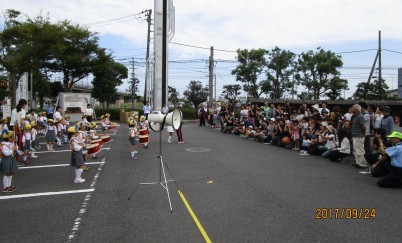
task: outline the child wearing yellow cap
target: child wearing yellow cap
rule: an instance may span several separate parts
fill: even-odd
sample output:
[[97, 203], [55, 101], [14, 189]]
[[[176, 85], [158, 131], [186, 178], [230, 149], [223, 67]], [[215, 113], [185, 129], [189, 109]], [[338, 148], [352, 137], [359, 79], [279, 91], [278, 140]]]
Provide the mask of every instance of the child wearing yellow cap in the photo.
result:
[[56, 139], [57, 131], [57, 129], [55, 125], [54, 124], [53, 119], [49, 119], [45, 131], [46, 131], [45, 135], [46, 134], [47, 147], [48, 151], [54, 151], [53, 146]]
[[3, 179], [3, 190], [1, 190], [5, 193], [9, 193], [13, 192], [19, 188], [12, 186], [12, 180], [13, 174], [17, 172], [18, 171], [18, 167], [17, 162], [14, 156], [14, 153], [18, 150], [18, 146], [15, 143], [15, 141], [14, 132], [10, 131], [2, 135], [3, 139], [3, 141], [1, 144], [1, 155], [2, 159], [0, 165], [0, 173], [4, 174]]

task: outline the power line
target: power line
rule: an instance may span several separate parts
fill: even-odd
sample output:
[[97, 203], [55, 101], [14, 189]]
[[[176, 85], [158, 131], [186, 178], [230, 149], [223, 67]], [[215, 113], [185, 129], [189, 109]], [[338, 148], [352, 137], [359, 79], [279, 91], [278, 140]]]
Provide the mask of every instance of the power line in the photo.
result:
[[383, 49], [381, 50], [395, 53], [402, 54], [402, 52], [385, 49]]
[[[172, 44], [183, 46], [195, 48], [201, 49], [205, 49], [210, 50], [210, 47], [204, 47], [191, 45], [179, 43], [173, 42], [169, 42]], [[232, 52], [237, 53], [237, 51], [226, 50], [220, 49], [215, 49], [214, 47], [214, 50], [224, 52]]]

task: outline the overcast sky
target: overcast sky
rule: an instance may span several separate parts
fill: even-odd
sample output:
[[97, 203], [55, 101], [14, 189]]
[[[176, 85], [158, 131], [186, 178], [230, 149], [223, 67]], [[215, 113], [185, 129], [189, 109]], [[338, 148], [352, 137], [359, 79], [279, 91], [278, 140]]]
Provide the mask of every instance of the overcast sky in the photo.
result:
[[[273, 49], [275, 46], [298, 53], [314, 50], [318, 47], [340, 53], [345, 67], [341, 69], [342, 77], [349, 80], [350, 90], [344, 93], [347, 98], [354, 92], [357, 83], [367, 81], [368, 76], [378, 48], [378, 30], [382, 31], [382, 56], [383, 76], [390, 88], [397, 89], [397, 68], [402, 67], [402, 0], [284, 0], [280, 1], [266, 0], [249, 0], [245, 1], [229, 0], [175, 0], [176, 16], [176, 33], [172, 42], [185, 45], [169, 44], [169, 57], [172, 62], [169, 67], [169, 85], [175, 86], [181, 94], [190, 80], [198, 80], [207, 85], [209, 47], [213, 46], [220, 51], [215, 51], [217, 84], [217, 96], [221, 94], [223, 85], [237, 82], [230, 73], [235, 66], [236, 49], [257, 48]], [[39, 0], [14, 0], [12, 1], [3, 1], [0, 7], [2, 14], [0, 23], [4, 22], [3, 16], [5, 9], [16, 9], [32, 17], [42, 13], [48, 13], [52, 21], [68, 19], [83, 26], [89, 24], [91, 30], [99, 33], [101, 46], [109, 49], [117, 60], [131, 67], [129, 61], [134, 57], [136, 76], [142, 81], [139, 88], [143, 89], [145, 67], [144, 62], [146, 46], [147, 25], [144, 14], [139, 14], [144, 10], [154, 8], [154, 0], [102, 0], [77, 0], [61, 1]], [[119, 90], [124, 90], [126, 86], [122, 86]], [[89, 79], [83, 82], [91, 83]]]

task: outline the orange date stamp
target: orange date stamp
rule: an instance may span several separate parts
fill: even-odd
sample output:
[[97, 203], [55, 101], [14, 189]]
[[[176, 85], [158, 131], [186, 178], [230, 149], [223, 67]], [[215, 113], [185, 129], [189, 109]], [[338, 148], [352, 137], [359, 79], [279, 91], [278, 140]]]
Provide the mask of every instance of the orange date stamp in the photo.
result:
[[376, 209], [374, 208], [316, 208], [315, 215], [315, 219], [375, 219], [376, 217]]

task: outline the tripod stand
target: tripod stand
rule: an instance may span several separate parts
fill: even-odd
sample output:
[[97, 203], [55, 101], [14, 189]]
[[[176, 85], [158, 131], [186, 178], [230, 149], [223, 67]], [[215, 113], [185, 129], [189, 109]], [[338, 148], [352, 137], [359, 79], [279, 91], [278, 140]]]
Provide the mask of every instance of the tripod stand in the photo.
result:
[[167, 180], [166, 177], [163, 159], [162, 154], [162, 131], [160, 131], [159, 134], [159, 155], [158, 155], [156, 160], [159, 160], [160, 165], [159, 168], [159, 181], [155, 182], [145, 183], [140, 183], [140, 185], [154, 185], [159, 184], [165, 189], [167, 193], [170, 210], [171, 212], [173, 211], [171, 202], [169, 190], [168, 186], [168, 182], [174, 181], [172, 180]]

